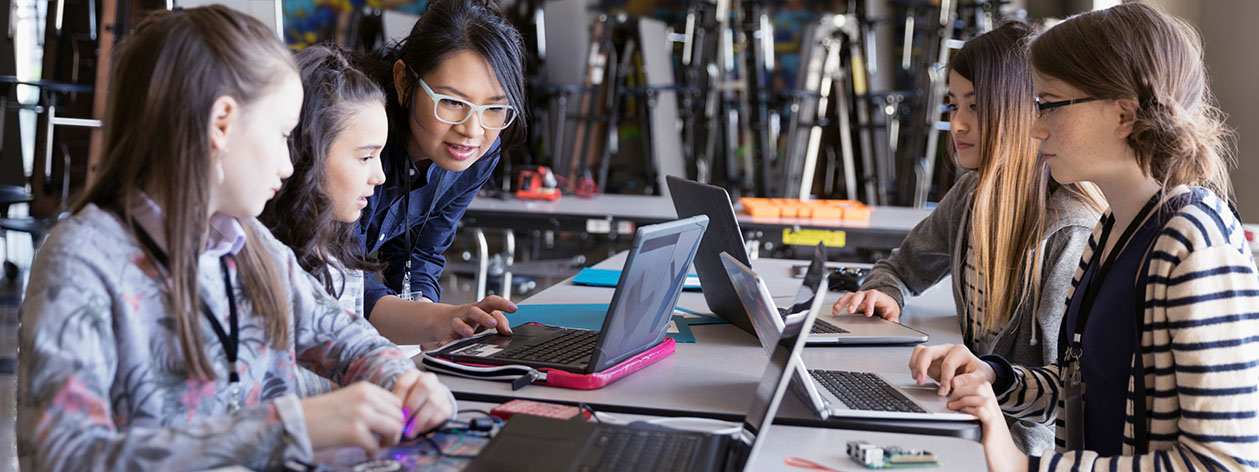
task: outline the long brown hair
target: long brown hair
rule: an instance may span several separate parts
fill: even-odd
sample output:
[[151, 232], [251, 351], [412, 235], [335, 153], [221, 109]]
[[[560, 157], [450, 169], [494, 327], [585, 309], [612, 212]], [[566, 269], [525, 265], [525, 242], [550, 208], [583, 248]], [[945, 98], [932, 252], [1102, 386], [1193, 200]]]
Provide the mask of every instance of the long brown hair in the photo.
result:
[[1103, 207], [1100, 194], [1092, 184], [1058, 186], [1051, 181], [1047, 167], [1039, 158], [1038, 145], [1030, 135], [1035, 117], [1033, 83], [1027, 46], [1037, 31], [1026, 22], [1013, 20], [967, 42], [949, 64], [950, 69], [973, 83], [976, 94], [980, 160], [977, 186], [972, 203], [970, 228], [977, 269], [981, 279], [972, 294], [975, 306], [982, 310], [982, 325], [998, 331], [1007, 323], [1015, 308], [1029, 297], [1038, 304], [1041, 269], [1044, 255], [1040, 250], [1045, 231], [1046, 206], [1051, 185], [1058, 192], [1070, 192], [1080, 201], [1098, 210]]
[[[132, 34], [121, 42], [112, 70], [104, 124], [104, 146], [98, 176], [75, 209], [91, 203], [117, 212], [128, 225], [136, 223], [128, 210], [136, 204], [137, 189], [143, 189], [163, 210], [168, 257], [170, 308], [186, 363], [193, 376], [214, 379], [214, 371], [205, 354], [199, 319], [202, 307], [197, 280], [198, 256], [205, 246], [208, 232], [212, 152], [209, 135], [212, 104], [222, 95], [235, 98], [244, 110], [275, 88], [287, 74], [296, 71], [291, 55], [261, 22], [233, 10], [218, 5], [152, 14], [143, 20]], [[263, 248], [257, 234], [244, 222], [247, 240], [237, 259], [238, 274], [254, 313], [265, 319], [266, 332], [275, 348], [285, 348], [290, 342], [287, 290], [273, 256]], [[144, 248], [152, 261], [158, 257]]]
[[1161, 183], [1165, 189], [1181, 185], [1198, 185], [1208, 188], [1223, 198], [1232, 198], [1232, 188], [1228, 174], [1233, 154], [1233, 135], [1224, 122], [1224, 115], [1216, 106], [1206, 73], [1200, 37], [1195, 29], [1183, 21], [1143, 4], [1129, 3], [1107, 9], [1081, 14], [1055, 26], [1031, 45], [1032, 66], [1039, 72], [1065, 82], [1096, 99], [1134, 99], [1139, 105], [1127, 143], [1134, 150], [1141, 170]]
[[304, 91], [300, 122], [293, 131], [290, 148], [294, 171], [274, 198], [268, 202], [260, 218], [280, 241], [292, 248], [301, 266], [320, 280], [329, 294], [339, 297], [345, 287], [334, 287], [331, 270], [353, 269], [374, 271], [382, 268], [380, 264], [367, 259], [362, 253], [362, 246], [353, 235], [354, 224], [337, 221], [333, 215], [333, 205], [325, 190], [327, 153], [335, 140], [348, 127], [348, 119], [358, 107], [365, 105], [385, 106], [384, 94], [377, 83], [351, 64], [349, 52], [336, 46], [317, 45], [302, 49], [296, 56]]

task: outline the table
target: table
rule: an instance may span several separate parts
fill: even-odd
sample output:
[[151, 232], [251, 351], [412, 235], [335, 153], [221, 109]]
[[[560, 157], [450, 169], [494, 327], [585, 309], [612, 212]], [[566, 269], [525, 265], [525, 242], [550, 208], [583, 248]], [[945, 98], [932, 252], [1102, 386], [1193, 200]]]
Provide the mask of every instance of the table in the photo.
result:
[[[675, 354], [601, 389], [585, 391], [533, 385], [514, 392], [508, 384], [443, 375], [442, 380], [460, 400], [499, 402], [519, 398], [575, 404], [584, 402], [604, 411], [671, 416], [702, 416], [732, 421], [741, 419], [762, 371], [747, 366], [763, 366], [767, 359], [755, 337], [729, 324], [691, 326], [697, 343], [679, 343]], [[899, 384], [912, 384], [907, 365], [911, 349], [906, 346], [810, 347], [804, 350], [805, 363], [812, 368], [876, 372]], [[778, 423], [791, 425], [942, 434], [979, 439], [978, 423], [968, 422], [833, 420], [819, 421], [810, 409], [793, 396], [788, 396], [778, 414]], [[961, 338], [953, 307], [949, 278], [920, 296], [909, 300], [902, 314], [902, 322], [931, 335], [930, 343], [961, 343]], [[610, 288], [577, 286], [565, 281], [530, 297], [524, 304], [580, 303], [609, 303], [614, 291]], [[772, 295], [789, 297], [796, 291], [801, 281], [789, 277], [790, 266], [801, 262], [777, 259], [757, 259], [752, 267], [763, 275]], [[684, 292], [679, 299], [679, 307], [702, 313], [710, 312], [701, 292]], [[618, 269], [624, 264], [625, 252], [597, 264], [595, 268]], [[829, 301], [837, 300], [839, 293], [830, 293]]]
[[[632, 236], [638, 226], [677, 219], [672, 201], [668, 196], [600, 194], [590, 198], [566, 196], [555, 201], [523, 200], [508, 196], [501, 198], [477, 197], [470, 204], [461, 220], [461, 225], [469, 229], [476, 248], [478, 264], [475, 271], [476, 301], [485, 298], [490, 256], [485, 230], [499, 230], [505, 232], [503, 287], [511, 287], [512, 266], [515, 259], [517, 230], [536, 234], [546, 231], [561, 231]], [[931, 210], [902, 207], [875, 206], [869, 220], [818, 220], [799, 218], [752, 217], [743, 213], [741, 204], [736, 204], [735, 208], [740, 227], [747, 241], [757, 241], [769, 248], [782, 245], [790, 234], [790, 242], [811, 245], [824, 240], [828, 246], [872, 250], [889, 251], [898, 247], [911, 229], [927, 216]]]
[[[868, 470], [848, 458], [845, 447], [848, 442], [858, 440], [881, 446], [894, 446], [924, 450], [935, 453], [940, 463], [940, 467], [917, 469], [932, 472], [970, 471], [987, 471], [982, 445], [974, 441], [950, 437], [817, 428], [776, 424], [767, 430], [764, 444], [753, 463], [748, 465], [747, 470], [764, 471], [803, 471], [785, 464], [788, 457], [802, 458], [836, 470], [847, 471], [861, 471]], [[411, 448], [398, 448], [381, 452], [375, 458], [392, 458], [415, 466], [415, 470], [437, 471], [456, 470], [467, 465], [468, 459], [450, 459], [440, 460], [430, 457], [416, 461]], [[339, 450], [324, 451], [317, 455], [317, 462], [333, 470], [353, 470], [353, 465], [369, 459], [358, 448], [343, 448]], [[461, 401], [459, 407], [461, 411], [477, 410], [490, 411], [496, 403]], [[630, 421], [649, 420], [656, 417], [646, 415], [616, 414], [617, 420]], [[461, 454], [475, 454], [481, 450], [482, 443], [470, 443], [457, 452]]]
[[[487, 229], [512, 230], [544, 230], [632, 235], [637, 226], [677, 219], [672, 200], [666, 196], [601, 194], [591, 198], [565, 196], [556, 201], [524, 200], [508, 197], [503, 199], [479, 197], [471, 202], [462, 220], [465, 226]], [[757, 240], [781, 244], [783, 229], [810, 229], [845, 232], [845, 246], [865, 249], [888, 250], [898, 247], [908, 232], [928, 214], [931, 210], [880, 206], [874, 207], [869, 220], [818, 220], [795, 218], [752, 217], [742, 213], [740, 204], [735, 206], [741, 228], [745, 232], [759, 233]]]

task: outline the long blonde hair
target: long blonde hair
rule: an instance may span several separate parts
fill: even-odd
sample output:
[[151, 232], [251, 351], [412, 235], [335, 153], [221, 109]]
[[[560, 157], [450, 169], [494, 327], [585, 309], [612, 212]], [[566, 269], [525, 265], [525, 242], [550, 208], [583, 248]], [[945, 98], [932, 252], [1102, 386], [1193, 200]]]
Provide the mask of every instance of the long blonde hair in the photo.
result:
[[[104, 151], [98, 176], [75, 209], [91, 203], [118, 212], [125, 222], [135, 225], [128, 209], [135, 205], [136, 188], [144, 189], [163, 210], [168, 258], [170, 309], [188, 370], [192, 376], [208, 379], [216, 378], [205, 352], [199, 321], [202, 306], [197, 279], [197, 258], [206, 244], [212, 160], [209, 136], [212, 103], [223, 95], [231, 96], [246, 107], [274, 89], [287, 73], [297, 73], [292, 56], [260, 21], [220, 5], [156, 13], [143, 20], [132, 34], [122, 41], [111, 75], [104, 131]], [[287, 293], [279, 268], [249, 224], [244, 224], [247, 242], [236, 257], [239, 277], [255, 314], [263, 318], [271, 345], [284, 350], [290, 341]], [[158, 256], [143, 248], [149, 258], [156, 261]]]
[[971, 294], [977, 308], [982, 311], [981, 324], [989, 329], [998, 330], [1008, 322], [1016, 307], [1030, 298], [1034, 304], [1039, 304], [1039, 288], [1044, 255], [1040, 243], [1045, 234], [1047, 204], [1052, 184], [1057, 192], [1070, 192], [1076, 199], [1100, 211], [1104, 206], [1100, 192], [1091, 184], [1057, 186], [1051, 182], [1047, 166], [1039, 159], [1038, 145], [1030, 134], [1035, 117], [1033, 83], [1027, 46], [1036, 33], [1031, 25], [1018, 20], [1007, 22], [991, 31], [969, 41], [950, 62], [949, 68], [974, 84], [978, 120], [980, 165], [971, 210], [970, 228], [977, 271], [981, 279]]

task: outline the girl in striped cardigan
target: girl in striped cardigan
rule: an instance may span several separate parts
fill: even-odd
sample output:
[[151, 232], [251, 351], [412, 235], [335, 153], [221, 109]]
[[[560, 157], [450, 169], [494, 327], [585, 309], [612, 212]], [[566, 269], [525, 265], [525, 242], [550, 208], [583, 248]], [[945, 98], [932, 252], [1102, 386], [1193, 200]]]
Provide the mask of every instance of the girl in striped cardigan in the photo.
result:
[[[1112, 206], [1095, 229], [1073, 279], [1060, 338], [1059, 361], [1044, 367], [1014, 365], [997, 356], [976, 357], [963, 346], [916, 347], [910, 362], [911, 372], [920, 383], [935, 378], [952, 408], [974, 414], [981, 419], [987, 461], [991, 470], [1250, 470], [1259, 467], [1259, 279], [1238, 218], [1224, 198], [1229, 195], [1227, 133], [1207, 85], [1200, 42], [1192, 27], [1144, 5], [1134, 3], [1077, 16], [1051, 29], [1033, 43], [1032, 52], [1039, 116], [1032, 131], [1056, 181], [1095, 182]], [[1015, 449], [1002, 414], [1056, 423], [1056, 448], [1029, 457]]]

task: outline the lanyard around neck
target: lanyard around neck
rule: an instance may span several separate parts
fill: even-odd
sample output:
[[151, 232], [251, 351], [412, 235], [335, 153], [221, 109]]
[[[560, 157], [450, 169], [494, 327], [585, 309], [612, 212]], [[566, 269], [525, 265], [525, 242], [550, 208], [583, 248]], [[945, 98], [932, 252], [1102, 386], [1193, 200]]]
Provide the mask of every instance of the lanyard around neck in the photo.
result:
[[[229, 382], [234, 383], [239, 382], [239, 375], [237, 369], [237, 364], [239, 349], [239, 326], [237, 305], [227, 264], [228, 254], [220, 257], [220, 268], [223, 276], [226, 295], [229, 306], [229, 318], [230, 332], [226, 331], [207, 304], [202, 303], [202, 310], [222, 345], [229, 364]], [[169, 260], [167, 255], [144, 229], [137, 224], [132, 223], [133, 228], [141, 243], [146, 247], [161, 266], [169, 272]]]
[[1082, 354], [1082, 334], [1088, 318], [1103, 281], [1114, 264], [1118, 256], [1139, 228], [1144, 224], [1147, 217], [1162, 199], [1164, 193], [1160, 191], [1151, 197], [1132, 221], [1128, 225], [1113, 246], [1103, 262], [1101, 257], [1114, 224], [1113, 213], [1104, 226], [1099, 241], [1099, 245], [1090, 259], [1089, 267], [1097, 268], [1088, 284], [1084, 288], [1083, 298], [1077, 313], [1073, 336], [1068, 357], [1078, 359]]

